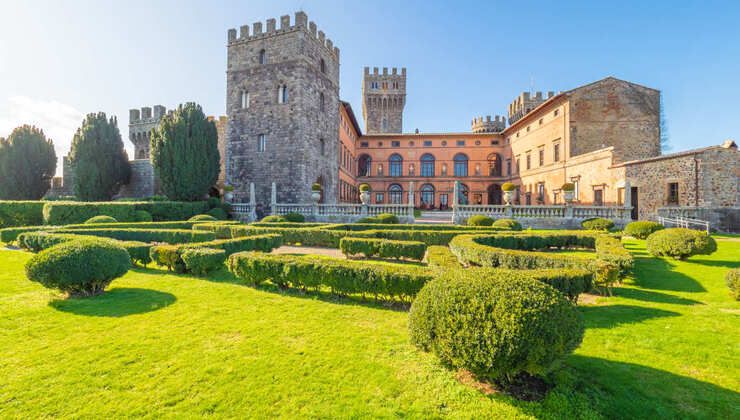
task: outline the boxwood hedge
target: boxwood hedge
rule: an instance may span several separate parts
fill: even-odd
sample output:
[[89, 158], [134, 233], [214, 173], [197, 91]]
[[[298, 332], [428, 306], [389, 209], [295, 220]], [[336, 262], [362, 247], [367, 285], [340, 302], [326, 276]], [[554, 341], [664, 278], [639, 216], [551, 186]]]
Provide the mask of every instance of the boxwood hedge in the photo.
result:
[[226, 253], [223, 249], [201, 248], [187, 248], [182, 251], [180, 255], [187, 270], [197, 275], [205, 275], [212, 271], [214, 271], [223, 266], [226, 258]]
[[649, 253], [655, 256], [668, 256], [678, 259], [684, 259], [692, 255], [705, 254], [710, 254], [717, 250], [716, 241], [704, 232], [683, 228], [670, 228], [653, 232], [647, 239], [646, 246]]
[[645, 239], [651, 234], [656, 231], [664, 229], [663, 225], [659, 223], [650, 221], [635, 221], [627, 224], [624, 229], [624, 234], [640, 239]]
[[194, 242], [203, 242], [215, 239], [215, 234], [211, 232], [199, 231], [180, 229], [164, 229], [154, 230], [150, 229], [118, 228], [94, 228], [92, 229], [58, 229], [53, 231], [56, 233], [68, 233], [91, 236], [104, 237], [125, 241], [154, 242], [162, 242], [172, 244], [178, 244]]
[[429, 266], [434, 268], [441, 269], [462, 268], [457, 258], [450, 250], [448, 246], [429, 246], [427, 249], [426, 259]]
[[40, 225], [43, 224], [43, 213], [44, 201], [0, 201], [0, 228], [10, 227]]
[[186, 220], [194, 215], [203, 213], [209, 210], [208, 202], [204, 201], [200, 202], [145, 201], [137, 202], [122, 201], [116, 202], [78, 202], [57, 201], [53, 202], [46, 202], [43, 206], [43, 223], [49, 225], [65, 225], [82, 223], [92, 217], [100, 215], [110, 216], [121, 222], [132, 222], [138, 219], [136, 211], [143, 210], [149, 213], [155, 221], [180, 220]]
[[424, 258], [427, 247], [425, 243], [414, 241], [398, 241], [383, 239], [357, 238], [345, 237], [340, 240], [339, 248], [346, 256], [363, 255], [366, 257], [374, 257], [398, 259], [403, 258], [420, 261]]

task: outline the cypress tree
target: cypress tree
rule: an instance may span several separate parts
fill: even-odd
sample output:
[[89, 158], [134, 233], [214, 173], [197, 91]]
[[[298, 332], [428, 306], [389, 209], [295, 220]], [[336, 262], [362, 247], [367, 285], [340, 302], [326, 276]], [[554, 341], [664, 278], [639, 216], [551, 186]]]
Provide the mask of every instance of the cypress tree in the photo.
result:
[[129, 182], [131, 170], [129, 162], [115, 117], [107, 118], [105, 113], [88, 114], [82, 125], [77, 131], [73, 139], [69, 159], [75, 174], [75, 183], [74, 190], [77, 198], [84, 201], [108, 201], [119, 191], [120, 187]]
[[8, 139], [0, 138], [0, 199], [19, 200], [37, 200], [43, 197], [50, 188], [50, 182], [56, 171], [57, 160], [52, 140], [46, 138], [42, 130], [28, 125], [24, 125], [13, 130]]
[[151, 159], [155, 172], [159, 179], [162, 191], [169, 199], [181, 201], [193, 201], [203, 199], [217, 180], [220, 170], [220, 158], [217, 144], [218, 142], [216, 126], [213, 122], [207, 119], [200, 106], [194, 103], [180, 104], [176, 111], [162, 119], [158, 128], [152, 132], [150, 145]]

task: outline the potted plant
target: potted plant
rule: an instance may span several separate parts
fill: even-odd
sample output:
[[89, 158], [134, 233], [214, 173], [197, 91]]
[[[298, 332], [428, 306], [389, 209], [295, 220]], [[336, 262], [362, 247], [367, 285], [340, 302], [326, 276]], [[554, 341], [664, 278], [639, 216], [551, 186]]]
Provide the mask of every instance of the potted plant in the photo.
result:
[[511, 205], [513, 200], [513, 194], [517, 187], [514, 183], [507, 182], [503, 184], [501, 188], [504, 193], [504, 200], [506, 205]]
[[321, 198], [321, 193], [322, 189], [320, 184], [318, 183], [314, 183], [311, 188], [312, 192], [311, 197], [314, 202], [315, 203], [319, 203], [319, 202]]
[[370, 196], [370, 191], [371, 189], [369, 184], [365, 183], [364, 183], [359, 186], [360, 195], [360, 199], [363, 205], [367, 205], [370, 204], [371, 194]]
[[223, 187], [224, 193], [224, 198], [226, 202], [230, 202], [232, 201], [234, 196], [233, 191], [234, 191], [234, 187], [230, 185], [227, 185]]
[[562, 189], [565, 202], [569, 204], [573, 202], [574, 200], [575, 185], [572, 183], [566, 183], [562, 185], [561, 189]]

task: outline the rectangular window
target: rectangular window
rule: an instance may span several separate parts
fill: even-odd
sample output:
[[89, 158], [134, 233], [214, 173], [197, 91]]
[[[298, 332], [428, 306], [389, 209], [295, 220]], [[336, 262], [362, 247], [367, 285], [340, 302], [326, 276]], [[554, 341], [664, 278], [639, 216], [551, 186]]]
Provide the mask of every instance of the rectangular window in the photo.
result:
[[538, 124], [538, 125], [542, 125], [543, 123], [543, 119], [539, 119]]
[[324, 139], [320, 139], [320, 152], [323, 157], [325, 154], [325, 143]]
[[544, 154], [545, 156], [544, 148], [542, 148], [538, 150], [538, 157], [539, 167], [544, 166]]
[[499, 143], [499, 141], [497, 140], [491, 140], [491, 145], [498, 145]]
[[602, 206], [603, 204], [603, 189], [599, 188], [594, 190], [594, 199], [593, 201], [595, 206]]
[[520, 171], [520, 157], [518, 154], [516, 157], [516, 172], [519, 173]]
[[559, 111], [557, 108], [555, 111], [554, 109], [553, 116], [556, 117], [559, 115]]
[[400, 147], [400, 141], [392, 141], [392, 147]]
[[258, 137], [257, 151], [260, 152], [265, 152], [266, 148], [266, 135], [261, 133]]
[[540, 203], [544, 203], [545, 195], [545, 187], [544, 183], [538, 183], [537, 186], [537, 199]]
[[575, 178], [571, 178], [571, 181], [574, 185], [574, 199], [575, 201], [579, 201], [579, 178], [577, 177], [573, 177]]
[[526, 156], [526, 168], [528, 171], [531, 167], [531, 155], [528, 153]]
[[525, 205], [531, 205], [532, 203], [531, 197], [531, 193], [530, 192], [526, 192], [525, 195]]
[[378, 204], [382, 204], [384, 201], [384, 193], [382, 193], [378, 192], [377, 194], [376, 192], [376, 203]]
[[560, 160], [560, 145], [559, 143], [555, 143], [553, 147], [553, 158], [554, 162], [559, 162]]
[[458, 145], [456, 146], [465, 146], [465, 140], [458, 140], [456, 144]]
[[511, 159], [507, 159], [506, 164], [506, 166], [507, 176], [511, 176], [512, 172], [512, 163]]
[[668, 195], [667, 204], [672, 205], [678, 205], [679, 203], [679, 185], [677, 182], [673, 182], [668, 184]]
[[442, 194], [440, 194], [440, 209], [446, 209], [448, 205], [448, 194], [444, 193]]
[[369, 143], [367, 142], [361, 142], [360, 145], [361, 148], [365, 148], [369, 147]]
[[432, 141], [428, 140], [425, 140], [423, 143], [424, 147], [431, 147], [432, 145]]

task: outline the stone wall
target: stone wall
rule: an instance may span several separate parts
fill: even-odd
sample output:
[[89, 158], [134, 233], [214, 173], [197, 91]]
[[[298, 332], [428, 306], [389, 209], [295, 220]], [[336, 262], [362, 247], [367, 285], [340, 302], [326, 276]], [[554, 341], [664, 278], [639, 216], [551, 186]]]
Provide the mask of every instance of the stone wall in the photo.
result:
[[397, 68], [393, 68], [389, 71], [387, 67], [383, 68], [381, 73], [376, 66], [370, 73], [370, 67], [364, 67], [362, 91], [363, 109], [363, 117], [365, 124], [365, 130], [367, 134], [403, 133], [403, 111], [406, 100], [406, 69], [401, 67], [400, 74]]
[[155, 176], [153, 167], [149, 159], [137, 159], [129, 162], [131, 166], [131, 176], [129, 184], [123, 186], [116, 197], [135, 198], [150, 197], [159, 193], [159, 183]]

